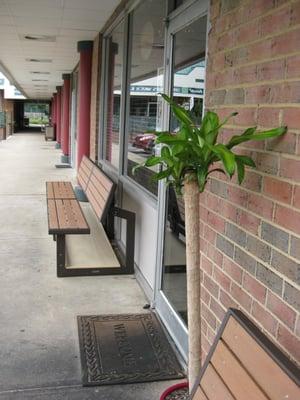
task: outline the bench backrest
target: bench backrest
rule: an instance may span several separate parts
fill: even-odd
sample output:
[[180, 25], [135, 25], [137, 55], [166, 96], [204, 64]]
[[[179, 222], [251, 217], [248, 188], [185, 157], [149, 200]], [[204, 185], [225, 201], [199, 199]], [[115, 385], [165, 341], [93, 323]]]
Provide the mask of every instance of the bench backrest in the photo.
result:
[[86, 191], [87, 187], [92, 171], [94, 167], [94, 163], [88, 158], [89, 157], [83, 156], [78, 170], [77, 179], [79, 184], [84, 191]]
[[192, 391], [192, 400], [240, 400], [244, 399], [267, 400], [300, 399], [300, 392], [299, 381], [300, 370], [255, 326], [241, 311], [230, 309], [226, 316], [201, 372], [198, 381]]
[[95, 164], [91, 160], [84, 156], [81, 162], [80, 167], [78, 173], [78, 180], [88, 199], [95, 213], [101, 222], [104, 223], [109, 209], [111, 207], [116, 186], [114, 182]]

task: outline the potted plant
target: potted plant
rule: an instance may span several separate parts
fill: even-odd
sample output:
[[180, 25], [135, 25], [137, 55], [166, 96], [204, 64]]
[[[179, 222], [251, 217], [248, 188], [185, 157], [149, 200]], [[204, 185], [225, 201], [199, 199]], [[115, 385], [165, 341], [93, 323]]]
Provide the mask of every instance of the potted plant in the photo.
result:
[[155, 132], [156, 137], [155, 144], [162, 144], [160, 155], [151, 156], [142, 164], [135, 167], [136, 168], [143, 166], [151, 167], [157, 165], [162, 167], [160, 171], [154, 174], [153, 178], [157, 180], [165, 179], [168, 183], [173, 185], [178, 193], [183, 193], [185, 206], [186, 248], [187, 296], [189, 335], [188, 373], [189, 387], [191, 391], [201, 366], [200, 291], [200, 263], [199, 234], [199, 193], [203, 192], [210, 174], [216, 171], [224, 173], [231, 179], [236, 172], [239, 185], [243, 182], [245, 175], [245, 166], [255, 168], [255, 164], [251, 157], [234, 153], [233, 148], [241, 143], [253, 140], [260, 141], [280, 136], [286, 132], [287, 127], [281, 127], [257, 133], [257, 127], [250, 127], [240, 134], [232, 136], [227, 143], [217, 142], [221, 127], [226, 124], [229, 119], [238, 113], [233, 113], [221, 123], [217, 114], [211, 111], [206, 112], [200, 126], [195, 124], [192, 113], [179, 106], [167, 95], [161, 94], [165, 101], [169, 103], [172, 112], [180, 124], [179, 132]]

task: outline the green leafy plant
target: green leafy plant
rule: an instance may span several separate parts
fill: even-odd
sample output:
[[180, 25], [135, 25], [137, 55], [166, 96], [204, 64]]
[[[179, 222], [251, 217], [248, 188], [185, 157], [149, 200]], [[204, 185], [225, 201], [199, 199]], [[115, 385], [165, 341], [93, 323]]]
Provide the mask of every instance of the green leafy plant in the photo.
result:
[[[167, 132], [155, 132], [156, 138], [155, 143], [163, 145], [160, 156], [151, 156], [142, 164], [135, 167], [134, 170], [142, 166], [151, 167], [157, 165], [161, 165], [164, 169], [154, 174], [153, 179], [159, 180], [166, 179], [175, 185], [177, 192], [181, 192], [187, 174], [198, 179], [199, 192], [203, 192], [209, 175], [215, 171], [219, 171], [225, 174], [230, 178], [237, 172], [239, 185], [243, 182], [245, 175], [245, 166], [256, 167], [252, 158], [234, 153], [231, 149], [240, 144], [251, 140], [259, 141], [280, 136], [286, 132], [287, 127], [280, 127], [265, 131], [257, 132], [257, 127], [251, 127], [245, 130], [242, 134], [232, 136], [230, 140], [225, 144], [217, 142], [220, 130], [228, 121], [232, 117], [238, 114], [234, 112], [223, 121], [221, 123], [218, 116], [215, 112], [207, 111], [200, 126], [195, 125], [192, 113], [177, 105], [171, 98], [164, 94], [162, 94], [163, 99], [168, 102], [174, 115], [180, 123], [180, 127], [179, 131], [175, 133]], [[212, 166], [219, 161], [219, 165], [215, 168]]]

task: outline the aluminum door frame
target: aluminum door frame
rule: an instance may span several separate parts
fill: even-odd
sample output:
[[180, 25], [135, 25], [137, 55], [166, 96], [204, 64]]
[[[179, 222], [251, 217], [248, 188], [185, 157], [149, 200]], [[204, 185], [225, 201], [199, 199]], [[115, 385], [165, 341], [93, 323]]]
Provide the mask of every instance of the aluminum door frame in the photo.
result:
[[[166, 212], [165, 213], [166, 202], [166, 186], [165, 182], [159, 181], [158, 204], [158, 221], [156, 267], [156, 275], [154, 293], [154, 297], [152, 307], [155, 308], [159, 316], [166, 327], [182, 357], [185, 363], [187, 363], [188, 355], [188, 328], [179, 316], [162, 290], [163, 264], [164, 239]], [[201, 17], [207, 15], [207, 33], [209, 29], [209, 0], [198, 0], [185, 3], [168, 16], [166, 23], [167, 25], [165, 40], [165, 68], [164, 93], [171, 94], [173, 67], [172, 69], [174, 35]], [[169, 109], [164, 101], [163, 108], [163, 130], [169, 130]]]

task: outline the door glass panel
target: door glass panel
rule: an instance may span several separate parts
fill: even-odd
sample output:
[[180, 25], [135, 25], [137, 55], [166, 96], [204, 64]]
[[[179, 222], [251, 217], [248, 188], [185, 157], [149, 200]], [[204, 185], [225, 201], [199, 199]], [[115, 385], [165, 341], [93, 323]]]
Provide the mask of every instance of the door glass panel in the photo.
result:
[[130, 79], [130, 91], [128, 133], [127, 170], [128, 176], [153, 194], [157, 195], [157, 183], [152, 178], [156, 167], [149, 168], [143, 167], [138, 170], [133, 175], [132, 170], [134, 166], [145, 161], [149, 156], [155, 152], [153, 131], [157, 130], [161, 130], [161, 97], [157, 95], [163, 90], [164, 37], [165, 24], [164, 19], [166, 10], [165, 1], [159, 0], [150, 0], [141, 3], [139, 7], [132, 12], [131, 54]]
[[[205, 70], [206, 21], [206, 17], [203, 17], [177, 33], [173, 37], [173, 53], [172, 96], [176, 103], [191, 111], [197, 124], [201, 122], [203, 109]], [[173, 188], [169, 186], [167, 195], [166, 208], [166, 215], [162, 281], [162, 289], [175, 310], [187, 325], [187, 305], [185, 239], [185, 227], [184, 206], [183, 197], [175, 193]], [[170, 130], [176, 132], [179, 128], [179, 124], [177, 120], [171, 116], [170, 121]]]

